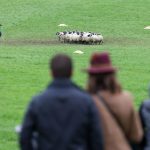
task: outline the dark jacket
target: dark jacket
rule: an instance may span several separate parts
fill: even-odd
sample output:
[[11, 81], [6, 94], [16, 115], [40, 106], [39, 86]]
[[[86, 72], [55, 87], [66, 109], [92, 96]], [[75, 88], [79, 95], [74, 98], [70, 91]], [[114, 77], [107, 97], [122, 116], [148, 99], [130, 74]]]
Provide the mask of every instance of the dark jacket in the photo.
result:
[[38, 150], [103, 150], [103, 143], [101, 131], [99, 124], [100, 122], [97, 115], [97, 111], [92, 101], [90, 96], [88, 94], [81, 90], [69, 80], [65, 79], [57, 79], [41, 94], [33, 98], [33, 99], [26, 113], [21, 134], [20, 139], [21, 150], [33, 150], [32, 140], [34, 133], [38, 133], [35, 135], [38, 135], [37, 140], [38, 146]]
[[145, 147], [145, 149], [143, 150], [150, 150], [150, 100], [145, 100], [147, 101], [144, 101], [140, 109], [140, 114], [144, 130], [144, 135], [143, 144]]

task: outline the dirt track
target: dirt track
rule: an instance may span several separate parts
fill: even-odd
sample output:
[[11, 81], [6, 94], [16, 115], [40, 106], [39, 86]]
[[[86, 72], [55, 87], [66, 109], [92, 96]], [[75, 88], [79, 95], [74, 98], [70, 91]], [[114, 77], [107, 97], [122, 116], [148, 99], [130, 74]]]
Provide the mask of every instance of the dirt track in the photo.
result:
[[[43, 40], [37, 39], [10, 39], [6, 40], [2, 39], [1, 41], [0, 39], [0, 45], [20, 46], [31, 45], [31, 46], [38, 45], [42, 45], [42, 46], [46, 45], [50, 46], [59, 45], [65, 45], [63, 44], [65, 43], [60, 43], [57, 39], [41, 39]], [[150, 41], [149, 39], [143, 39], [127, 38], [124, 37], [120, 38], [113, 38], [107, 37], [109, 38], [104, 39], [104, 45], [113, 45], [111, 44], [120, 45], [141, 45], [139, 46], [143, 45], [144, 46], [149, 45]], [[87, 44], [79, 44], [82, 45], [89, 45]], [[69, 44], [70, 43], [66, 43], [65, 44]]]
[[42, 40], [28, 39], [30, 40], [24, 39], [16, 39], [12, 40], [4, 40], [0, 41], [0, 44], [5, 45], [19, 46], [26, 45], [60, 45], [63, 43], [58, 42], [60, 41], [54, 40]]
[[[50, 45], [48, 46], [53, 45], [61, 45], [68, 44], [68, 45], [72, 44], [76, 44], [78, 43], [63, 43], [62, 43], [55, 39], [42, 39], [44, 40], [36, 39], [13, 39], [9, 40], [1, 40], [0, 43], [2, 45], [18, 46], [31, 45]], [[83, 44], [79, 43], [78, 44], [79, 45], [92, 45], [90, 44]]]

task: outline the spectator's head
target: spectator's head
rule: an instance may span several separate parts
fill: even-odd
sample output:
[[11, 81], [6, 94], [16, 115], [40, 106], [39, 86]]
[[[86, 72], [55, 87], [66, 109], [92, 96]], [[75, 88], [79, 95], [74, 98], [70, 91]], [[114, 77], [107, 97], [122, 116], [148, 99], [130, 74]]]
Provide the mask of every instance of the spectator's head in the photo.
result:
[[64, 54], [58, 54], [54, 56], [50, 62], [50, 68], [52, 72], [53, 77], [56, 78], [70, 78], [72, 74], [72, 61], [70, 57]]
[[111, 59], [110, 61], [109, 53], [105, 52], [101, 53], [96, 53], [92, 55], [91, 59], [90, 66], [86, 71], [88, 72], [89, 76], [88, 91], [93, 94], [98, 92], [99, 91], [108, 91], [112, 93], [113, 94], [120, 92], [121, 92], [121, 87], [116, 78], [116, 68], [112, 66]]

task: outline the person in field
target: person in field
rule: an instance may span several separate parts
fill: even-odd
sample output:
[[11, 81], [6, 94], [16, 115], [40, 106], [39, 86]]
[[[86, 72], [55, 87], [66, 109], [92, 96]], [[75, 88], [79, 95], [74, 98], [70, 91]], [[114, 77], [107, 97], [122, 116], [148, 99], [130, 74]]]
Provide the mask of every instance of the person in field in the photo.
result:
[[2, 28], [1, 30], [2, 25], [0, 23], [0, 39], [2, 36]]
[[102, 126], [104, 133], [104, 149], [107, 150], [130, 150], [132, 149], [130, 145], [135, 146], [140, 142], [143, 136], [143, 131], [141, 125], [140, 119], [138, 114], [135, 110], [133, 104], [133, 99], [132, 95], [128, 92], [123, 90], [120, 84], [116, 78], [116, 68], [112, 66], [112, 64], [108, 53], [107, 52], [103, 52], [101, 53], [94, 53], [92, 56], [89, 68], [85, 70], [87, 72], [89, 76], [88, 85], [88, 91], [93, 97], [93, 99], [99, 110], [100, 115], [102, 122]]
[[[52, 83], [41, 93], [33, 98], [26, 112], [20, 137], [20, 144], [21, 150], [33, 150], [35, 145], [37, 150], [103, 150], [103, 140], [100, 122], [100, 120], [98, 116], [98, 112], [94, 103], [90, 96], [86, 92], [82, 90], [74, 84], [71, 80], [73, 70], [72, 65], [72, 60], [67, 56], [63, 54], [58, 54], [52, 58], [50, 64], [50, 68], [53, 79]], [[36, 140], [37, 144], [35, 144], [35, 139], [33, 145], [33, 136]]]

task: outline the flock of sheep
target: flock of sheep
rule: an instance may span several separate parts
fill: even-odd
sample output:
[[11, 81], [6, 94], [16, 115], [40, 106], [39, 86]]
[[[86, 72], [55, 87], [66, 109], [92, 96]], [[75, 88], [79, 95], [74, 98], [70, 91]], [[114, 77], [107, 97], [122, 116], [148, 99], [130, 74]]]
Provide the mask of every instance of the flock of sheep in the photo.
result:
[[103, 36], [100, 34], [98, 34], [90, 32], [86, 32], [72, 31], [66, 31], [62, 32], [57, 32], [56, 35], [58, 36], [58, 40], [63, 43], [74, 43], [89, 44], [102, 44], [103, 42]]

